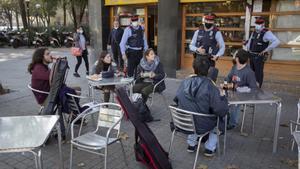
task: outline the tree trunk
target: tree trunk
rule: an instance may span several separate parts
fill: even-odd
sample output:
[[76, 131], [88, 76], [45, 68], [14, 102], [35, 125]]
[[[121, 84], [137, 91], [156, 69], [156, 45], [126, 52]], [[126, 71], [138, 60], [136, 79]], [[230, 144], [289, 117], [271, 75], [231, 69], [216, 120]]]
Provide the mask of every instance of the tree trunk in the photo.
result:
[[22, 20], [23, 26], [24, 28], [28, 28], [28, 26], [26, 14], [26, 8], [24, 2], [24, 0], [17, 0], [19, 1], [20, 13]]
[[75, 7], [74, 0], [71, 0], [71, 6], [73, 19], [74, 29], [75, 31], [77, 28], [77, 20]]
[[15, 12], [16, 22], [18, 31], [19, 29], [19, 19], [18, 16], [19, 18], [19, 13], [17, 9]]
[[79, 17], [79, 22], [81, 25], [83, 17], [85, 13], [85, 9], [87, 5], [86, 3], [81, 9]]
[[66, 7], [66, 0], [63, 0], [63, 24], [65, 27], [67, 23], [66, 22], [66, 15], [67, 17], [66, 10], [67, 10]]

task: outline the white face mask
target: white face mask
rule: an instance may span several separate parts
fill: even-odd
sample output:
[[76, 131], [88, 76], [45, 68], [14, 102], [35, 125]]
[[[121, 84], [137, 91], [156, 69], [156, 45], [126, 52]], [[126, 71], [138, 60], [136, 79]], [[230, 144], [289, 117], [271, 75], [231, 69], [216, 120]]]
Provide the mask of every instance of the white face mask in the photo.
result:
[[138, 26], [138, 22], [136, 21], [134, 22], [132, 22], [132, 24], [134, 27]]
[[255, 30], [259, 31], [264, 27], [262, 25], [258, 25], [256, 24], [255, 26]]

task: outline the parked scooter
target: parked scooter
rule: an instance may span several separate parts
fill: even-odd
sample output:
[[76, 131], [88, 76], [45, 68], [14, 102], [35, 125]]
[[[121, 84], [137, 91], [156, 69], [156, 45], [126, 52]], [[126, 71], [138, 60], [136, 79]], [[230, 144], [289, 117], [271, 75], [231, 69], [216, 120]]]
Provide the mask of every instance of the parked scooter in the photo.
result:
[[10, 41], [9, 36], [8, 36], [6, 31], [1, 31], [0, 34], [0, 46], [3, 46], [10, 45]]
[[61, 47], [61, 40], [59, 34], [59, 30], [54, 30], [51, 32], [51, 36], [49, 37], [50, 45], [54, 48]]
[[62, 35], [64, 38], [63, 37], [64, 41], [64, 45], [68, 48], [72, 47], [72, 46], [74, 42], [73, 36], [73, 32], [62, 32]]
[[47, 28], [44, 32], [40, 33], [36, 32], [35, 35], [33, 43], [34, 47], [37, 48], [41, 46], [47, 46], [49, 45], [49, 41], [47, 37]]
[[15, 35], [14, 34], [10, 40], [10, 42], [13, 48], [17, 48], [21, 46], [28, 46], [29, 42], [30, 44], [28, 37], [28, 33], [26, 32], [17, 32]]

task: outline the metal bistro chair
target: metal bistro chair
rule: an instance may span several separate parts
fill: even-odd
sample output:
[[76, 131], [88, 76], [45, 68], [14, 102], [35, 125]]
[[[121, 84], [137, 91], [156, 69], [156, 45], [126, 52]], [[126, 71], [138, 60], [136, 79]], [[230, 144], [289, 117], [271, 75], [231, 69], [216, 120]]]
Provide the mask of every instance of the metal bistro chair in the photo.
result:
[[[114, 143], [119, 142], [121, 146], [125, 161], [126, 165], [127, 165], [124, 148], [123, 147], [122, 141], [119, 137], [121, 122], [123, 116], [123, 112], [120, 105], [115, 103], [100, 103], [89, 108], [80, 114], [71, 124], [71, 140], [70, 163], [70, 169], [72, 168], [72, 164], [73, 146], [77, 147], [80, 150], [86, 151], [92, 153], [102, 156], [104, 156], [104, 169], [108, 168], [107, 167], [107, 162], [108, 146]], [[80, 127], [77, 138], [75, 137], [74, 130], [74, 123], [81, 118], [84, 119], [88, 116], [93, 114], [98, 112], [98, 120], [97, 127], [95, 131], [87, 132], [81, 135], [82, 125]], [[100, 153], [102, 149], [104, 149], [104, 153]]]
[[[32, 88], [31, 84], [28, 84], [27, 86], [34, 94], [34, 92], [42, 94], [49, 95], [49, 92], [39, 90]], [[37, 114], [41, 114], [42, 110], [43, 112], [44, 106], [42, 105], [40, 105], [39, 113]]]
[[165, 72], [164, 78], [161, 80], [156, 84], [155, 84], [152, 92], [149, 98], [150, 100], [150, 106], [148, 107], [152, 107], [155, 94], [156, 95], [157, 94], [162, 96], [165, 102], [165, 98], [163, 94], [161, 93], [163, 92], [156, 92], [156, 90], [157, 86], [163, 82], [164, 82], [167, 77], [167, 75]]
[[297, 105], [298, 109], [298, 114], [296, 123], [295, 121], [290, 121], [290, 130], [291, 134], [293, 137], [291, 150], [293, 150], [295, 142], [296, 141], [298, 148], [298, 168], [300, 168], [300, 129], [299, 131], [300, 123], [299, 119], [300, 117], [300, 98]]
[[[212, 117], [216, 117], [215, 115], [205, 114], [188, 111], [178, 108], [171, 106], [169, 106], [171, 112], [172, 120], [174, 124], [174, 130], [173, 130], [169, 148], [169, 154], [171, 154], [171, 150], [173, 143], [174, 137], [177, 132], [184, 133], [184, 134], [188, 133], [195, 134], [199, 137], [198, 146], [196, 153], [193, 169], [196, 169], [196, 165], [199, 153], [202, 138], [206, 135], [210, 133], [209, 132], [203, 133], [205, 134], [200, 134], [200, 135], [196, 133], [193, 116]], [[216, 128], [218, 137], [218, 141], [217, 148], [218, 154], [220, 154], [219, 147], [220, 149], [219, 139], [219, 135], [220, 137], [221, 133], [218, 128], [219, 126], [219, 117], [217, 120], [217, 124]], [[225, 155], [226, 143], [226, 136], [227, 116], [225, 116], [225, 126], [224, 139], [223, 144], [224, 142], [223, 148], [223, 152]]]
[[[292, 141], [291, 151], [293, 151], [295, 142], [296, 139], [296, 144], [297, 142], [298, 146], [300, 146], [299, 144], [300, 138], [300, 131], [299, 127], [300, 125], [299, 126], [300, 122], [300, 98], [297, 105], [298, 108], [297, 117], [296, 121], [292, 121], [291, 119], [290, 124], [290, 131], [292, 136], [294, 136], [294, 140], [293, 138]], [[298, 137], [297, 139], [296, 137], [297, 135]], [[298, 149], [299, 152], [299, 147]], [[299, 134], [297, 134], [298, 132]], [[298, 142], [297, 140], [298, 139]]]

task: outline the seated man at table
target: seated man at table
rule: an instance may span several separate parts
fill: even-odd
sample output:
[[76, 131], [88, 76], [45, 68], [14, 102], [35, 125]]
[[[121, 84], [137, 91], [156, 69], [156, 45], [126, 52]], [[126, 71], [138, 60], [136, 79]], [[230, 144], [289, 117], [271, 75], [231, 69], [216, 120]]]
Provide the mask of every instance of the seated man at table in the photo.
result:
[[[50, 88], [50, 83], [49, 81], [51, 69], [47, 66], [54, 61], [57, 57], [52, 56], [49, 51], [48, 48], [38, 48], [33, 54], [31, 63], [30, 63], [28, 67], [28, 71], [31, 75], [32, 73], [31, 82], [31, 87], [38, 90], [42, 91], [49, 92]], [[40, 93], [34, 92], [34, 95], [38, 103], [38, 104], [43, 105], [48, 95]]]
[[[215, 129], [217, 122], [217, 117], [221, 117], [219, 128], [222, 131], [224, 131], [224, 123], [223, 118], [228, 112], [228, 102], [225, 96], [225, 92], [221, 89], [219, 89], [211, 79], [207, 77], [208, 71], [210, 65], [208, 59], [202, 58], [195, 58], [193, 63], [194, 75], [192, 75], [188, 78], [183, 81], [177, 91], [174, 101], [177, 102], [179, 108], [190, 111], [194, 112], [198, 112], [204, 114], [212, 114], [218, 116], [214, 118], [210, 117], [194, 116], [194, 121], [197, 134], [201, 134], [205, 133], [209, 131], [209, 137], [205, 144], [204, 156], [213, 156], [216, 149], [217, 139], [217, 134], [215, 133]], [[197, 135], [193, 134], [189, 134], [187, 141], [188, 145], [187, 152], [195, 152], [197, 145]]]
[[[228, 83], [234, 83], [233, 88], [243, 87], [247, 87], [251, 89], [254, 89], [258, 87], [255, 76], [255, 74], [248, 64], [249, 53], [243, 49], [239, 49], [235, 55], [233, 59], [233, 61], [234, 65], [228, 75], [225, 79]], [[238, 125], [238, 121], [240, 106], [238, 105], [231, 105], [230, 108], [230, 114], [229, 123], [227, 127], [229, 130], [234, 128]]]

